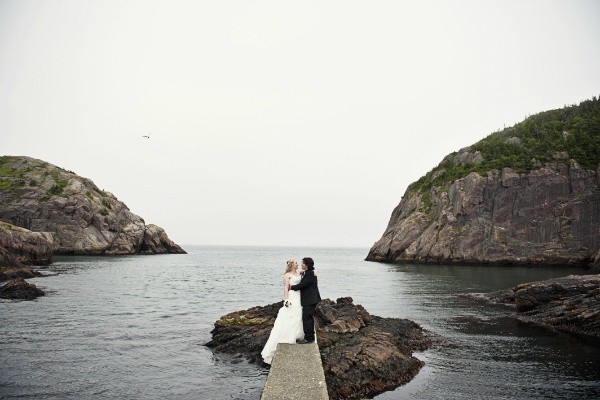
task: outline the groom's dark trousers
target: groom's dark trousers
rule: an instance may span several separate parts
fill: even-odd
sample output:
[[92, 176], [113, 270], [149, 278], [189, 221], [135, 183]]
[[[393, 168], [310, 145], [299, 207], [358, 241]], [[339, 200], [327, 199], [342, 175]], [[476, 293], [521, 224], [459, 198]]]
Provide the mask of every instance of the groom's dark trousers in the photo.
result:
[[301, 304], [303, 308], [302, 312], [303, 328], [306, 341], [311, 342], [315, 340], [314, 321], [314, 315], [317, 304], [321, 301], [320, 292], [319, 294], [317, 277], [314, 275], [314, 271], [305, 271], [304, 275], [299, 283], [290, 287], [293, 290], [301, 290]]
[[312, 305], [303, 305], [302, 314], [302, 318], [304, 334], [304, 339], [309, 342], [315, 341], [314, 320], [314, 315], [316, 308], [317, 304]]

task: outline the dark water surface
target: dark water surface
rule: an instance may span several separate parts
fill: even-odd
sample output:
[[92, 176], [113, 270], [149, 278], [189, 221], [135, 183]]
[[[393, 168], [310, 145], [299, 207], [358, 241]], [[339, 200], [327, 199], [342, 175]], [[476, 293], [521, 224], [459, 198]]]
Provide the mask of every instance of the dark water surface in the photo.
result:
[[362, 261], [369, 249], [186, 246], [187, 255], [58, 258], [47, 271], [58, 275], [29, 280], [48, 292], [47, 296], [31, 302], [0, 301], [0, 398], [73, 399], [258, 399], [266, 378], [267, 370], [225, 355], [216, 354], [202, 345], [209, 340], [213, 322], [225, 313], [277, 301], [282, 297], [281, 274], [287, 258], [311, 256], [315, 259], [322, 296], [332, 298], [351, 296], [371, 313], [380, 316], [409, 318], [441, 336], [443, 344], [416, 355], [427, 364], [412, 382], [394, 391], [379, 395], [377, 399], [583, 399], [600, 398], [600, 352], [598, 346], [572, 337], [523, 324], [510, 317], [511, 309], [485, 305], [477, 300], [460, 294], [504, 289], [520, 283], [584, 272], [574, 268], [544, 268], [428, 266], [395, 266]]

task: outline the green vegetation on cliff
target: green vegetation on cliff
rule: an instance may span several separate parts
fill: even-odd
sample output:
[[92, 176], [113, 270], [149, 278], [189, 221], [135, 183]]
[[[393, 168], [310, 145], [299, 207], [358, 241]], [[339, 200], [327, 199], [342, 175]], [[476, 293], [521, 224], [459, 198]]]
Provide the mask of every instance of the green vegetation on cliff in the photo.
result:
[[600, 99], [595, 97], [579, 104], [536, 114], [513, 126], [492, 134], [464, 150], [475, 155], [478, 151], [482, 157], [470, 162], [457, 162], [456, 152], [447, 157], [435, 168], [410, 186], [410, 190], [422, 192], [425, 205], [429, 205], [429, 190], [464, 177], [473, 171], [483, 175], [489, 171], [508, 167], [522, 173], [538, 168], [547, 162], [558, 159], [574, 159], [586, 169], [595, 170], [600, 163]]
[[33, 188], [46, 181], [49, 176], [52, 181], [52, 186], [47, 190], [45, 195], [38, 200], [43, 202], [47, 201], [53, 196], [57, 196], [66, 197], [64, 190], [68, 185], [68, 180], [64, 179], [67, 174], [73, 174], [73, 173], [38, 160], [33, 166], [31, 162], [14, 156], [0, 156], [0, 191], [12, 192], [17, 196], [21, 195], [19, 189], [26, 187]]
[[7, 156], [0, 156], [0, 190], [5, 191], [5, 190], [10, 191], [15, 190], [24, 185], [25, 185], [25, 181], [22, 179], [27, 171], [22, 169], [14, 168], [10, 165], [11, 160], [12, 162], [13, 157]]

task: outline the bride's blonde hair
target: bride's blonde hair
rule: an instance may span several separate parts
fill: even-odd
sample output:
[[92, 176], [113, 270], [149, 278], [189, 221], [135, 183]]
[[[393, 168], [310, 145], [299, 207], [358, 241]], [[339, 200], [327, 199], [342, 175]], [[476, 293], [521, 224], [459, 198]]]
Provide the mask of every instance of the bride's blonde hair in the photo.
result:
[[297, 263], [295, 259], [291, 259], [286, 262], [286, 268], [284, 274], [284, 275], [289, 272], [291, 272], [294, 268], [295, 265], [297, 265]]

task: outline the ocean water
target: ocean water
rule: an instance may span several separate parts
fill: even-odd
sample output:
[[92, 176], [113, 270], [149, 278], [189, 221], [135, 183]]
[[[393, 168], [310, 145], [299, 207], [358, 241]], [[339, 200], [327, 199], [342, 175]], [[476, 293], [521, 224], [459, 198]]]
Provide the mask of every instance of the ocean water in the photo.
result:
[[519, 283], [585, 272], [575, 268], [539, 268], [388, 265], [363, 261], [369, 249], [266, 247], [186, 246], [187, 255], [128, 256], [120, 257], [59, 257], [44, 272], [53, 276], [30, 279], [49, 294], [34, 301], [0, 301], [0, 399], [259, 399], [268, 371], [232, 356], [214, 353], [203, 345], [209, 340], [214, 321], [225, 313], [278, 301], [282, 298], [281, 278], [286, 259], [311, 256], [315, 259], [322, 298], [350, 296], [374, 315], [412, 319], [440, 337], [433, 349], [415, 354], [427, 364], [412, 382], [393, 391], [378, 395], [377, 399], [585, 399], [600, 398], [600, 353], [598, 345], [516, 321], [508, 308], [491, 306], [463, 294], [484, 292], [507, 288]]

